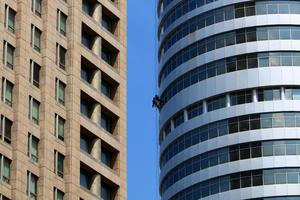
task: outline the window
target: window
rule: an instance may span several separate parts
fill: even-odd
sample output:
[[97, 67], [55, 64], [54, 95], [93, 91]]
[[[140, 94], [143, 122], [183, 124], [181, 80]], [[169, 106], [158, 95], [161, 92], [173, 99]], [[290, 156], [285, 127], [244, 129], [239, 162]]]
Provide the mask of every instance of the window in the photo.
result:
[[104, 148], [101, 148], [101, 162], [103, 163], [110, 168], [114, 167], [113, 166], [113, 156], [111, 152]]
[[55, 136], [59, 139], [63, 141], [64, 141], [64, 135], [65, 123], [65, 119], [64, 119], [58, 115], [56, 113], [55, 118]]
[[58, 10], [57, 11], [57, 31], [63, 35], [66, 36], [67, 26], [67, 17], [62, 11]]
[[1, 163], [1, 181], [5, 182], [9, 184], [10, 182], [10, 167], [11, 161], [7, 158], [5, 156], [1, 155], [0, 159]]
[[243, 91], [230, 94], [230, 105], [232, 106], [241, 104], [250, 103], [252, 102], [252, 91], [250, 90], [245, 90], [247, 91]]
[[109, 98], [112, 99], [112, 85], [106, 81], [104, 80], [102, 80], [101, 83], [101, 90], [102, 94], [103, 94]]
[[89, 190], [91, 186], [91, 183], [92, 181], [90, 176], [92, 175], [86, 170], [81, 168], [80, 171], [80, 185], [85, 188]]
[[63, 47], [57, 43], [56, 46], [56, 63], [61, 69], [65, 70], [66, 60], [66, 54], [67, 50]]
[[64, 198], [64, 192], [63, 192], [55, 187], [54, 188], [54, 200], [63, 200]]
[[12, 126], [13, 122], [7, 118], [5, 116], [1, 115], [0, 132], [0, 134], [1, 140], [9, 144], [11, 144], [11, 136]]
[[113, 193], [112, 188], [105, 183], [103, 182], [101, 182], [101, 199], [104, 200], [112, 200], [113, 198]]
[[14, 63], [14, 55], [15, 49], [12, 45], [5, 41], [4, 40], [4, 44], [3, 48], [4, 46], [3, 55], [4, 53], [3, 58], [3, 62], [5, 66], [11, 69], [13, 69]]
[[86, 59], [82, 57], [81, 60], [81, 79], [90, 84], [92, 84], [93, 80], [94, 77], [97, 72], [98, 71], [96, 66], [95, 66]]
[[29, 133], [28, 136], [28, 150], [27, 154], [30, 159], [35, 162], [38, 162], [38, 147], [39, 139], [34, 136], [33, 135]]
[[36, 27], [33, 25], [31, 25], [31, 44], [32, 48], [38, 52], [40, 52], [41, 48], [41, 34], [42, 34], [41, 30], [40, 30]]
[[62, 105], [65, 105], [65, 90], [66, 86], [63, 82], [58, 79], [56, 79], [56, 101]]
[[28, 171], [27, 172], [27, 196], [29, 196], [31, 200], [37, 200], [37, 191], [38, 177], [36, 176], [32, 173]]
[[81, 103], [80, 108], [81, 114], [82, 114], [88, 118], [91, 119], [93, 114], [93, 107], [91, 106], [94, 106], [90, 104], [88, 100], [81, 98]]
[[288, 88], [286, 89], [285, 90], [285, 99], [288, 100], [300, 100], [300, 89], [294, 89]]
[[226, 107], [226, 97], [224, 96], [220, 97], [213, 98], [207, 101], [207, 110], [208, 112], [212, 111]]
[[3, 200], [11, 200], [9, 198], [5, 196], [0, 194], [0, 199]]
[[108, 64], [111, 66], [115, 65], [114, 64], [114, 53], [110, 50], [109, 49], [102, 46], [101, 56], [102, 60], [103, 60]]
[[90, 138], [85, 135], [82, 135], [81, 133], [80, 140], [80, 149], [88, 153], [90, 153], [91, 149], [92, 149], [91, 140]]
[[13, 84], [9, 81], [8, 80], [3, 78], [2, 81], [2, 101], [9, 106], [12, 107], [12, 103], [13, 89]]
[[43, 0], [32, 0], [32, 10], [35, 14], [36, 15], [40, 17], [41, 17], [42, 4], [41, 1]]
[[110, 32], [113, 33], [113, 23], [111, 18], [105, 14], [103, 13], [102, 17], [102, 21], [101, 23], [104, 28]]
[[15, 20], [16, 12], [7, 5], [5, 5], [5, 28], [11, 32], [12, 33], [16, 32], [15, 31]]
[[63, 155], [60, 153], [56, 151], [54, 153], [54, 166], [55, 174], [62, 178], [63, 178], [64, 174], [64, 157], [65, 159], [64, 155]]
[[83, 12], [90, 16], [94, 15], [93, 14], [93, 9], [91, 8], [95, 5], [90, 4], [92, 3], [87, 0], [83, 0], [82, 3], [82, 8]]
[[30, 76], [29, 81], [30, 83], [38, 88], [39, 88], [40, 82], [40, 71], [41, 67], [38, 64], [31, 60], [30, 63]]
[[29, 99], [29, 119], [33, 121], [34, 123], [38, 125], [39, 123], [39, 108], [40, 104], [37, 100], [30, 96]]
[[280, 97], [280, 89], [264, 89], [262, 90], [258, 90], [258, 101], [269, 101], [278, 100], [282, 99]]
[[174, 119], [174, 128], [175, 128], [182, 124], [183, 122], [184, 124], [184, 114], [185, 113], [181, 112], [175, 116]]
[[106, 114], [102, 112], [101, 115], [101, 127], [107, 131], [107, 132], [112, 133], [113, 129], [112, 131], [113, 128], [112, 127], [112, 122], [111, 118], [109, 118]]

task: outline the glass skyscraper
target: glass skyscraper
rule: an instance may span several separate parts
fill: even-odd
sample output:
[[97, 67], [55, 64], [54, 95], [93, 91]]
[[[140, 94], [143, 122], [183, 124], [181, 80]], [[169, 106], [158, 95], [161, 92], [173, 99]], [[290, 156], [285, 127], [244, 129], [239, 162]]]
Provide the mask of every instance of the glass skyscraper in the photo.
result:
[[236, 200], [240, 199], [251, 200], [288, 200], [300, 199], [300, 31], [300, 1], [230, 0], [159, 0], [157, 5], [158, 21], [158, 52], [159, 68], [158, 73], [159, 103], [160, 182], [160, 189], [161, 200], [190, 200], [205, 199]]

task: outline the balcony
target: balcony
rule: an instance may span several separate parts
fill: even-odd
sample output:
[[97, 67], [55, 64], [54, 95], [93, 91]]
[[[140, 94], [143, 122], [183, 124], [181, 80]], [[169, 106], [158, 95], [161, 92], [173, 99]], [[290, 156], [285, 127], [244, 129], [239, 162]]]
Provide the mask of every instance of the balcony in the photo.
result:
[[82, 29], [81, 42], [84, 47], [88, 49], [99, 58], [101, 58], [107, 65], [115, 70], [118, 70], [118, 62], [119, 50], [115, 48], [115, 47], [105, 40], [99, 36], [96, 32], [86, 25], [87, 24], [82, 23]]
[[118, 98], [118, 93], [119, 83], [118, 83], [108, 75], [100, 70], [99, 68], [89, 61], [83, 57], [81, 59], [81, 79], [87, 84], [104, 96], [115, 104], [117, 104], [119, 99]]

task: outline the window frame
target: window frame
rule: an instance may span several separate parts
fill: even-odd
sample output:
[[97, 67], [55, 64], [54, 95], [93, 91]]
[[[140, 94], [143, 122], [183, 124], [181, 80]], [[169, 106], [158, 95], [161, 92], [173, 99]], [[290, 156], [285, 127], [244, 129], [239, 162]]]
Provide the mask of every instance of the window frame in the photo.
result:
[[[8, 80], [4, 78], [2, 78], [2, 102], [10, 107], [12, 107], [13, 103], [13, 90], [14, 86], [13, 83]], [[7, 95], [8, 92], [10, 92], [10, 95]]]
[[[54, 170], [55, 174], [61, 178], [64, 178], [64, 162], [65, 156], [56, 150], [54, 152]], [[60, 165], [59, 162], [62, 161], [62, 162]], [[62, 167], [61, 169], [59, 168]]]

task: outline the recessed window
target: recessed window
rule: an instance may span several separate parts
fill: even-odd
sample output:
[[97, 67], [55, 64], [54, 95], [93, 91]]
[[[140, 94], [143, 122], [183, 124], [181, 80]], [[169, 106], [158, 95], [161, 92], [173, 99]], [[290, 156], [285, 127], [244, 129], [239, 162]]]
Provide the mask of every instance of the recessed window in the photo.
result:
[[0, 194], [0, 199], [3, 200], [11, 200], [9, 198], [5, 196]]
[[10, 182], [10, 167], [11, 161], [7, 158], [5, 156], [1, 155], [0, 159], [1, 167], [1, 180], [4, 182], [9, 184]]
[[107, 132], [112, 133], [113, 131], [112, 119], [106, 114], [102, 112], [101, 115], [101, 127], [107, 131]]
[[36, 15], [40, 17], [41, 17], [42, 5], [42, 0], [32, 0], [32, 10], [35, 14]]
[[107, 184], [103, 182], [101, 182], [101, 199], [104, 200], [113, 200], [114, 198], [114, 189], [110, 186]]
[[90, 132], [86, 129], [82, 127], [80, 127], [80, 148], [81, 150], [86, 152], [86, 153], [90, 154], [93, 147], [93, 143], [92, 143], [94, 140], [95, 139]]
[[1, 140], [7, 143], [7, 144], [11, 144], [11, 138], [12, 126], [13, 122], [4, 116], [2, 115], [1, 114], [0, 130], [0, 134]]
[[93, 14], [93, 8], [95, 5], [96, 4], [88, 0], [82, 0], [82, 8], [83, 12], [90, 16], [94, 15]]
[[2, 81], [2, 101], [9, 106], [12, 107], [12, 102], [13, 88], [13, 84], [9, 81], [8, 80], [3, 78]]
[[81, 92], [81, 97], [80, 108], [81, 114], [82, 114], [86, 117], [90, 119], [92, 119], [92, 116], [94, 112], [94, 108], [97, 106], [97, 102], [92, 98], [83, 92]]
[[38, 52], [42, 51], [41, 50], [41, 37], [42, 33], [41, 30], [40, 30], [36, 27], [33, 25], [31, 25], [31, 44], [32, 48]]
[[34, 136], [33, 135], [29, 133], [28, 136], [28, 150], [27, 154], [30, 159], [35, 162], [38, 162], [38, 147], [39, 139]]
[[113, 54], [109, 49], [103, 48], [101, 54], [101, 58], [107, 63], [112, 66], [113, 66], [113, 57], [112, 53]]
[[275, 89], [270, 88], [272, 89], [264, 89], [258, 90], [258, 100], [259, 102], [264, 101], [270, 101], [279, 100], [281, 99], [280, 90], [279, 88], [273, 88]]
[[114, 27], [112, 19], [108, 16], [109, 15], [104, 14], [102, 16], [102, 23], [101, 23], [104, 28], [110, 32], [113, 33], [113, 25]]
[[114, 160], [113, 156], [112, 152], [111, 152], [105, 148], [102, 147], [101, 150], [101, 162], [103, 163], [110, 168], [113, 168], [113, 158]]
[[67, 15], [65, 15], [62, 11], [58, 10], [57, 11], [57, 31], [63, 35], [66, 36], [67, 26]]
[[65, 119], [64, 119], [58, 115], [56, 113], [55, 118], [55, 136], [59, 139], [63, 141], [64, 141], [65, 124]]
[[54, 188], [54, 200], [63, 200], [64, 198], [64, 192], [63, 192], [55, 187]]
[[14, 55], [15, 49], [12, 45], [5, 41], [4, 40], [4, 44], [3, 49], [4, 47], [3, 54], [4, 54], [3, 57], [3, 62], [5, 66], [11, 69], [13, 69], [14, 63]]
[[64, 157], [65, 159], [64, 155], [63, 155], [57, 151], [55, 151], [54, 154], [54, 164], [55, 174], [60, 177], [63, 178], [64, 174]]
[[80, 186], [81, 186], [89, 190], [91, 186], [92, 182], [92, 177], [91, 179], [92, 174], [91, 174], [86, 170], [82, 168], [80, 170]]
[[30, 73], [29, 82], [36, 87], [39, 88], [40, 82], [40, 71], [41, 67], [38, 64], [31, 60], [30, 63]]
[[28, 195], [31, 200], [37, 200], [37, 191], [38, 177], [32, 173], [28, 171], [27, 172], [27, 197]]
[[38, 125], [39, 123], [39, 110], [40, 104], [37, 100], [30, 96], [29, 99], [29, 119], [34, 122], [34, 123]]
[[66, 56], [67, 50], [63, 47], [57, 43], [56, 46], [56, 63], [61, 69], [65, 70], [66, 62]]
[[66, 86], [63, 82], [58, 79], [56, 79], [56, 101], [62, 105], [65, 105], [65, 90]]
[[16, 12], [7, 5], [5, 5], [5, 28], [11, 32], [12, 33], [16, 32], [15, 31], [15, 20]]
[[112, 99], [112, 85], [106, 81], [102, 79], [101, 84], [101, 90], [102, 94], [103, 94], [109, 98]]

